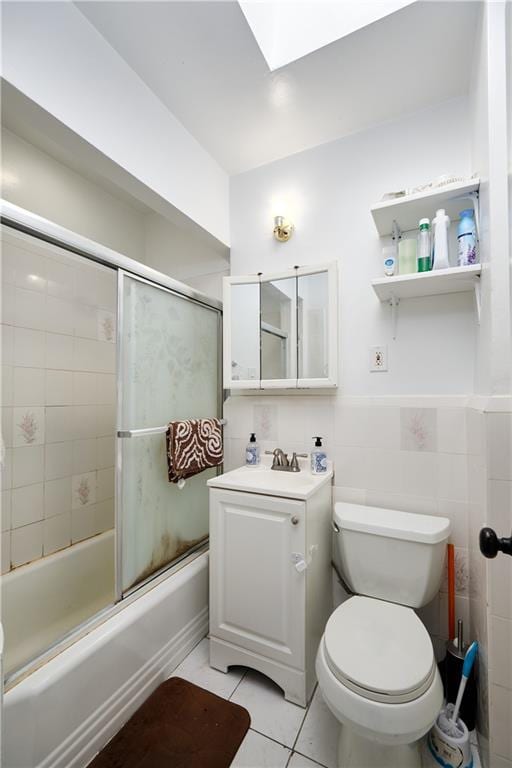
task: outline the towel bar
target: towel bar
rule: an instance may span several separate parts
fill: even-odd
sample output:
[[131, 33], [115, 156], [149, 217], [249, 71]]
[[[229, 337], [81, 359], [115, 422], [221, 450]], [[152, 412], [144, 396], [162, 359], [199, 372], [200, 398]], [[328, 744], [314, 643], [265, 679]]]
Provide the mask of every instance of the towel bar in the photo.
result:
[[[147, 436], [155, 434], [166, 433], [168, 426], [167, 424], [162, 426], [157, 427], [137, 429], [127, 430], [117, 430], [117, 438], [129, 438], [134, 437]], [[220, 421], [221, 425], [226, 425], [228, 420], [221, 418]]]

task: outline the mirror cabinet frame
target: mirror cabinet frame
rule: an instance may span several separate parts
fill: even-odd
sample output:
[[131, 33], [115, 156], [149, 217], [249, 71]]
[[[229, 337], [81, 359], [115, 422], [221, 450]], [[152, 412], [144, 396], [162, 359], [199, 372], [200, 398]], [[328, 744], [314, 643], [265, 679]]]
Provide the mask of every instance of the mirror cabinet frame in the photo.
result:
[[[223, 278], [223, 376], [225, 389], [247, 389], [255, 391], [263, 389], [302, 389], [335, 388], [338, 384], [338, 281], [337, 262], [300, 267], [281, 272], [227, 277]], [[298, 377], [299, 371], [296, 371], [297, 377], [281, 379], [261, 379], [261, 284], [273, 281], [295, 277], [297, 281], [295, 294], [297, 302], [298, 294], [298, 281], [300, 277], [324, 273], [328, 276], [327, 333], [326, 349], [327, 363], [329, 375], [325, 377], [313, 378]], [[259, 343], [258, 377], [253, 379], [232, 379], [232, 325], [233, 315], [232, 292], [233, 286], [252, 284], [260, 286], [258, 299], [259, 315], [255, 320], [258, 329]], [[300, 338], [298, 338], [297, 321], [291, 325], [291, 340], [296, 350], [296, 358], [298, 367]]]

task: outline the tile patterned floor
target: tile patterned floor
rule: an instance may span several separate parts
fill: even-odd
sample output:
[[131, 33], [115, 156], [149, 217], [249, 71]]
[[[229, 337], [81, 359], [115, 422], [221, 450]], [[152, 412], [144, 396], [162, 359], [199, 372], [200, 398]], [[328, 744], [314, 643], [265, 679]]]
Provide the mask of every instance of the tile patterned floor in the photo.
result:
[[[338, 732], [338, 724], [326, 706], [317, 687], [308, 708], [304, 709], [284, 699], [281, 689], [261, 674], [244, 668], [233, 668], [226, 674], [210, 668], [209, 663], [208, 639], [204, 638], [175, 670], [173, 674], [184, 678], [208, 690], [245, 707], [251, 715], [251, 726], [232, 763], [232, 768], [336, 768], [336, 751]], [[474, 768], [480, 768], [480, 761], [475, 747]], [[431, 762], [425, 760], [425, 768], [430, 768]]]

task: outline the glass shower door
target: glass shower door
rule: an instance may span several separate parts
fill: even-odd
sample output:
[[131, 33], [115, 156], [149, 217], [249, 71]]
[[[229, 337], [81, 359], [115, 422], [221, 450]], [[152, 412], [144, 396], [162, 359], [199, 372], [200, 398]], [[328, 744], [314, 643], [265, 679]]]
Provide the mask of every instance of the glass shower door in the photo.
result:
[[[175, 419], [210, 417], [219, 415], [221, 388], [219, 358], [220, 311], [121, 271], [119, 275], [120, 321], [118, 428], [124, 431], [158, 428]], [[189, 479], [182, 490], [168, 481], [165, 433], [161, 432], [118, 438], [117, 495], [117, 583], [120, 597], [162, 569], [174, 563], [208, 537], [208, 495], [206, 480], [217, 472], [214, 468]]]

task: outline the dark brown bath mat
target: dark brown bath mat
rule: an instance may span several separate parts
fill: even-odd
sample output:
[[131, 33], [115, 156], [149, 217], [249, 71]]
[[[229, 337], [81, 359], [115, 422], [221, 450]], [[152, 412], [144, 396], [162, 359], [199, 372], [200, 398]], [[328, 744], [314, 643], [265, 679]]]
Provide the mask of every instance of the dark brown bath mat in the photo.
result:
[[231, 763], [250, 725], [250, 717], [247, 710], [178, 677], [172, 677], [158, 687], [90, 764], [88, 768], [227, 768]]

